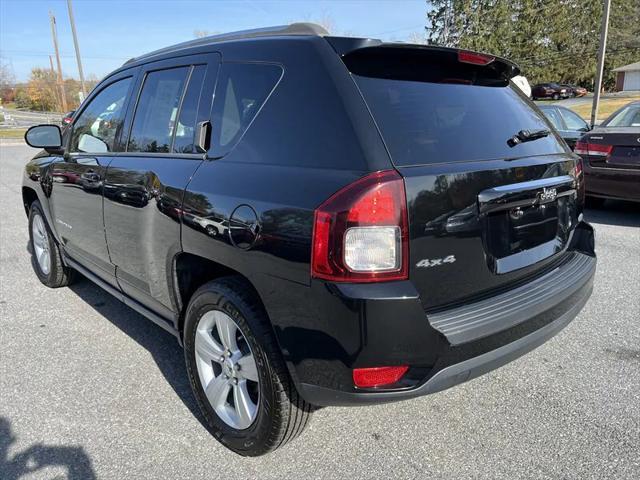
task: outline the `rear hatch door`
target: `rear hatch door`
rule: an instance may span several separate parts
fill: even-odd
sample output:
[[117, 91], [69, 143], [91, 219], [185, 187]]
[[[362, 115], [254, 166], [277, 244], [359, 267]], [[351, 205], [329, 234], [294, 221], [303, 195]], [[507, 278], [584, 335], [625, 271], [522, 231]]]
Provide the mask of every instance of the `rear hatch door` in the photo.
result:
[[[581, 208], [575, 169], [577, 160], [542, 113], [508, 80], [518, 69], [508, 62], [490, 57], [461, 56], [456, 50], [439, 48], [388, 46], [361, 48], [343, 57], [375, 120], [395, 166], [405, 179], [410, 225], [410, 278], [420, 293], [425, 309], [434, 310], [513, 287], [551, 268], [563, 259]], [[522, 131], [536, 132], [549, 131], [535, 140], [513, 143], [513, 136]]]

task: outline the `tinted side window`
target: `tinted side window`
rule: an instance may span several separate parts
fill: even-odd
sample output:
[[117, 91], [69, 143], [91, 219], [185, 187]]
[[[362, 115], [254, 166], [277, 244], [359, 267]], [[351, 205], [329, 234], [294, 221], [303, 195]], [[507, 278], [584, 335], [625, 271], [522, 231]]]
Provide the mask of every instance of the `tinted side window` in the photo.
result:
[[170, 147], [181, 97], [183, 92], [190, 67], [182, 67], [151, 72], [147, 74], [137, 105], [127, 149], [130, 152], [170, 153]]
[[173, 146], [173, 152], [182, 153], [194, 153], [194, 139], [195, 127], [199, 103], [206, 67], [205, 65], [196, 65], [193, 70], [190, 77], [188, 87], [181, 105], [178, 123], [177, 122]]
[[95, 96], [74, 122], [70, 148], [70, 152], [104, 153], [114, 151], [116, 135], [122, 127], [124, 116], [124, 106], [132, 79], [130, 77], [112, 83]]
[[282, 68], [276, 65], [264, 64], [227, 63], [222, 65], [216, 89], [213, 114], [213, 144], [222, 150], [221, 154], [225, 153], [233, 147], [250, 124], [277, 83], [282, 75]]

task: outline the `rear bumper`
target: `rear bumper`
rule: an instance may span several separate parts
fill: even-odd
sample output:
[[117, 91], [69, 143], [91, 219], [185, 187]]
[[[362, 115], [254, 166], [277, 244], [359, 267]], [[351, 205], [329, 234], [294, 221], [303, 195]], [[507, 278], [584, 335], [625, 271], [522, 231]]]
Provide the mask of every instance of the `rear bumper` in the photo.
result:
[[[391, 282], [387, 284], [353, 285], [316, 283], [307, 297], [307, 313], [316, 311], [315, 328], [276, 328], [276, 333], [301, 396], [310, 403], [323, 406], [368, 404], [403, 400], [436, 392], [469, 380], [501, 366], [532, 350], [562, 330], [580, 311], [591, 295], [597, 260], [593, 251], [593, 231], [588, 224], [581, 223], [575, 233], [570, 253], [562, 264], [526, 284], [496, 296], [442, 312], [425, 314], [418, 295], [410, 282]], [[356, 389], [350, 376], [353, 368], [382, 365], [410, 365], [409, 371], [400, 382], [387, 388]], [[465, 322], [468, 328], [459, 328]], [[456, 323], [455, 318], [465, 320]]]
[[585, 189], [586, 195], [603, 198], [632, 201], [640, 201], [640, 170], [592, 167], [587, 160], [584, 162], [585, 184]]
[[557, 334], [575, 318], [590, 297], [592, 289], [592, 282], [582, 292], [576, 303], [566, 312], [555, 320], [543, 327], [517, 340], [483, 354], [441, 369], [420, 386], [409, 390], [397, 391], [363, 392], [344, 392], [307, 384], [300, 384], [301, 395], [314, 404], [323, 406], [336, 405], [347, 406], [389, 402], [413, 398], [441, 391], [477, 377], [502, 366], [533, 350]]

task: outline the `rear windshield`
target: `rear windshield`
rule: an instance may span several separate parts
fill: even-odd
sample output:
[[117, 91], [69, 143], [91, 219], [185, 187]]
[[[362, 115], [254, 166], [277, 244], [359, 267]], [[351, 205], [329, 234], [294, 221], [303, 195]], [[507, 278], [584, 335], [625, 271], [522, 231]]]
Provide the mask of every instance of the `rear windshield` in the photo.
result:
[[511, 85], [487, 86], [454, 83], [456, 78], [448, 78], [441, 80], [448, 83], [435, 83], [423, 81], [413, 81], [352, 74], [362, 93], [380, 129], [395, 165], [402, 166], [508, 158], [566, 152], [554, 134], [510, 147], [506, 141], [521, 130], [551, 129], [548, 121], [517, 92], [517, 86]]
[[626, 107], [621, 110], [604, 123], [603, 126], [612, 127], [629, 127], [640, 126], [640, 104], [634, 104]]

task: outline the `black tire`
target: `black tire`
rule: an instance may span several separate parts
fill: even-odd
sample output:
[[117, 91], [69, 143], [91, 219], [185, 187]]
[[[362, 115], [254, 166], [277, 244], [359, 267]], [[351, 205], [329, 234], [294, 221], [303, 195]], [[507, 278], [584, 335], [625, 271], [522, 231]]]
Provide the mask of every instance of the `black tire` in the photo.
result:
[[554, 93], [552, 96], [553, 101], [554, 100], [558, 100], [560, 99], [560, 95], [558, 93]]
[[601, 208], [604, 204], [606, 200], [606, 199], [599, 197], [586, 196], [585, 201], [585, 205], [589, 208]]
[[[297, 437], [305, 429], [313, 408], [300, 397], [288, 373], [265, 311], [253, 292], [252, 287], [241, 277], [232, 276], [222, 278], [205, 284], [193, 294], [186, 311], [184, 331], [184, 348], [187, 371], [192, 388], [207, 425], [213, 435], [226, 447], [243, 456], [259, 456], [275, 450]], [[197, 326], [203, 315], [212, 310], [220, 310], [230, 316], [244, 336], [252, 351], [258, 369], [259, 391], [257, 416], [251, 425], [242, 431], [232, 428], [219, 417], [209, 402], [202, 386], [196, 364], [195, 339]]]
[[[32, 266], [39, 280], [45, 285], [51, 288], [57, 288], [66, 286], [73, 282], [74, 278], [74, 270], [64, 265], [61, 252], [48, 224], [39, 201], [36, 200], [31, 204], [29, 214], [29, 231], [31, 259]], [[33, 225], [36, 217], [41, 218], [46, 232], [46, 242], [48, 246], [49, 258], [49, 272], [45, 273], [41, 267], [36, 257], [36, 249], [34, 243]]]

